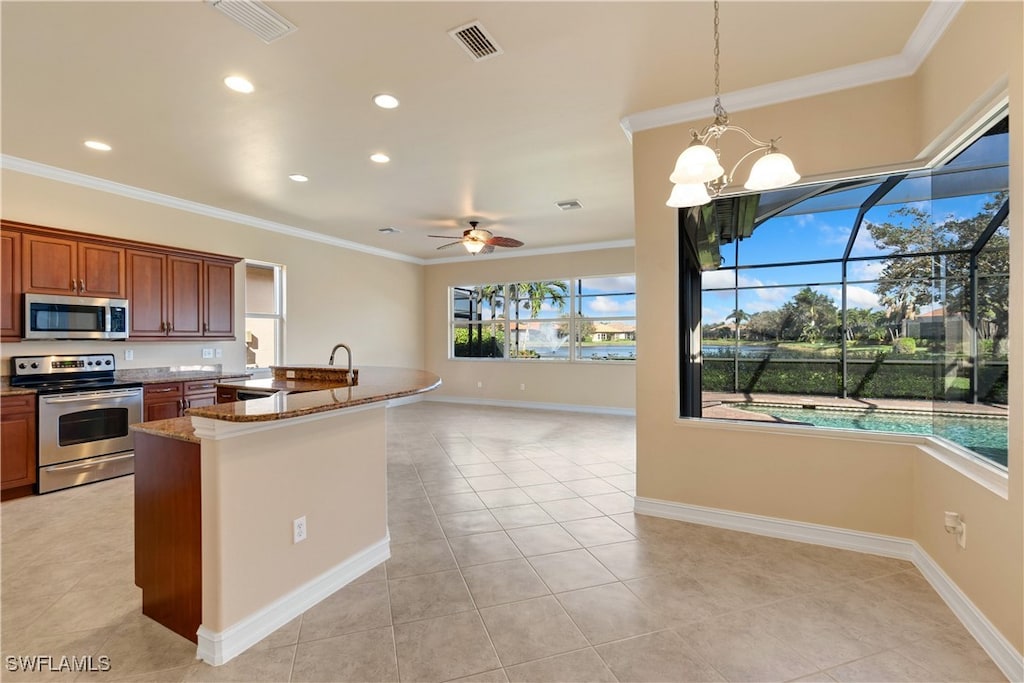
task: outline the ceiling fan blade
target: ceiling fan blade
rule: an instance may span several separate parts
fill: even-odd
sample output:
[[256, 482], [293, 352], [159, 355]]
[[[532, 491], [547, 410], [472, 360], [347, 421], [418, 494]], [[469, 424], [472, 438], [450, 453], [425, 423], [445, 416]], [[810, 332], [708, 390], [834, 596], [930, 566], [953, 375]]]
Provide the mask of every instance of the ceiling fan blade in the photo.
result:
[[494, 251], [494, 247], [490, 244], [485, 244], [482, 249], [477, 253], [482, 254], [488, 254], [493, 252]]
[[461, 239], [461, 236], [452, 236], [432, 235], [427, 235], [427, 237], [438, 238], [448, 239], [455, 240]]
[[460, 240], [458, 241], [452, 242], [441, 246], [436, 248], [439, 250], [447, 249], [454, 246], [463, 244], [464, 243]]
[[500, 236], [495, 236], [486, 241], [488, 245], [503, 247], [520, 247], [524, 245], [522, 241], [512, 238]]

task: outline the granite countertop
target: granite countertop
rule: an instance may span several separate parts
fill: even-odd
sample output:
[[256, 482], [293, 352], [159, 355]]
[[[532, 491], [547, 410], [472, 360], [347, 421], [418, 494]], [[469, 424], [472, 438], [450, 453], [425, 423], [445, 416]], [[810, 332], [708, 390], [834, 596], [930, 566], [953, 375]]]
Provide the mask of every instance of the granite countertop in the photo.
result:
[[32, 394], [33, 395], [37, 393], [35, 389], [20, 387], [14, 387], [10, 386], [8, 378], [5, 375], [0, 382], [0, 397]]
[[[247, 422], [270, 421], [335, 410], [423, 393], [437, 388], [441, 383], [440, 376], [426, 371], [404, 368], [382, 367], [366, 367], [361, 369], [360, 384], [353, 386], [345, 385], [302, 393], [276, 394], [270, 397], [189, 409], [188, 414], [192, 416], [235, 422]], [[250, 388], [273, 388], [273, 383], [290, 381], [297, 384], [321, 386], [327, 382], [319, 380], [273, 380], [267, 379], [244, 382]]]
[[199, 443], [200, 439], [195, 436], [191, 418], [186, 416], [131, 425], [131, 430], [193, 443]]
[[116, 372], [117, 378], [124, 381], [140, 382], [144, 384], [150, 384], [168, 382], [179, 382], [199, 380], [246, 377], [251, 375], [244, 371], [235, 371], [231, 372], [218, 369], [183, 369], [161, 368], [143, 368], [137, 369], [120, 370]]
[[282, 379], [267, 378], [253, 379], [244, 379], [240, 378], [217, 382], [218, 386], [234, 389], [276, 391], [305, 392], [332, 389], [338, 388], [341, 383], [336, 380]]

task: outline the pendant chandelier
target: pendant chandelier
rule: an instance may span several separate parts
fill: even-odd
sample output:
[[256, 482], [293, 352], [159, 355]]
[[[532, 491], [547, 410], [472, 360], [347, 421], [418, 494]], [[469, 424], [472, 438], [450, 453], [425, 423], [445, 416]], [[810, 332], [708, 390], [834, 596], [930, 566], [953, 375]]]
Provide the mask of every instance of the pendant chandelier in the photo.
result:
[[[744, 188], [754, 191], [771, 190], [794, 183], [800, 178], [788, 156], [779, 152], [776, 147], [777, 138], [764, 142], [754, 137], [744, 128], [730, 124], [728, 114], [720, 102], [719, 51], [719, 1], [714, 1], [714, 121], [699, 131], [691, 129], [691, 142], [678, 158], [670, 179], [674, 186], [666, 205], [677, 208], [694, 207], [709, 203], [713, 198], [718, 197], [733, 180], [739, 165], [748, 158], [759, 153], [763, 154], [754, 162]], [[719, 139], [727, 132], [739, 132], [755, 147], [738, 159], [727, 175], [720, 161]]]

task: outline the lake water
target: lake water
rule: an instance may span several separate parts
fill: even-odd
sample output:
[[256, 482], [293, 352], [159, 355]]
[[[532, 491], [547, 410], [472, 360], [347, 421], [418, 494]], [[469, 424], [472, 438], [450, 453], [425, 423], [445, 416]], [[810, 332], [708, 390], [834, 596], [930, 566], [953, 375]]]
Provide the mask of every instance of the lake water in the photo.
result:
[[[611, 360], [626, 359], [636, 359], [636, 344], [622, 345], [605, 345], [585, 346], [580, 349], [578, 357], [582, 359], [607, 359]], [[526, 343], [524, 347], [538, 353], [541, 358], [558, 359], [569, 359], [569, 344], [563, 344], [552, 350], [551, 345], [541, 344], [534, 344]]]

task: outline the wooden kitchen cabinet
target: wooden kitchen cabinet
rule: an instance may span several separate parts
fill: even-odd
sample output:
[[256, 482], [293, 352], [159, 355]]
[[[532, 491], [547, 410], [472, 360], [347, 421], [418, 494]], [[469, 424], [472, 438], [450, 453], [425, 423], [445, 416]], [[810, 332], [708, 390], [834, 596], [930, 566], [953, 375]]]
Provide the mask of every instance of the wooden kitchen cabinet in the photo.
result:
[[0, 340], [5, 341], [20, 341], [22, 326], [21, 291], [22, 287], [21, 276], [21, 233], [4, 230], [0, 235]]
[[167, 332], [166, 328], [167, 322], [165, 294], [166, 285], [167, 259], [166, 255], [154, 252], [129, 249], [127, 252], [129, 308], [129, 336], [133, 338], [146, 337], [166, 337]]
[[31, 494], [37, 475], [36, 394], [26, 394], [0, 398], [0, 488], [5, 499]]
[[128, 269], [128, 291], [130, 303], [129, 336], [133, 338], [211, 338], [234, 339], [234, 261], [221, 261], [132, 249], [127, 251]]
[[143, 403], [144, 421], [150, 421], [174, 418], [182, 416], [184, 405], [183, 387], [181, 382], [167, 382], [163, 383], [145, 385], [143, 393]]
[[217, 401], [217, 395], [216, 380], [211, 379], [186, 382], [184, 384], [184, 406], [185, 410], [195, 407], [202, 407], [214, 405]]
[[23, 317], [21, 293], [25, 292], [88, 297], [125, 298], [129, 299], [129, 337], [135, 339], [191, 340], [196, 339], [234, 340], [234, 267], [239, 258], [81, 233], [12, 221], [3, 220], [0, 238], [0, 337], [5, 341], [21, 340]]
[[26, 233], [22, 239], [22, 266], [23, 290], [27, 292], [73, 296], [125, 298], [125, 249], [111, 245], [55, 236]]

